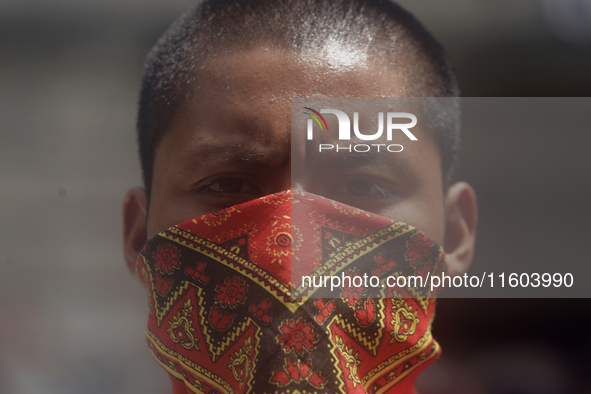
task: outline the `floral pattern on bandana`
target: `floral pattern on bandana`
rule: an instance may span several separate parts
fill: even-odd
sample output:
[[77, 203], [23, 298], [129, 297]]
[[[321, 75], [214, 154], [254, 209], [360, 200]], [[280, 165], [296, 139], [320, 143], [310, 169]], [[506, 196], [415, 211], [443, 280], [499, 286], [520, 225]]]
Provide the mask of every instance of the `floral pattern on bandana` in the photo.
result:
[[421, 261], [431, 253], [430, 247], [433, 245], [433, 241], [425, 234], [418, 234], [413, 237], [406, 243], [407, 249], [405, 256], [408, 260], [410, 260], [412, 265], [416, 266], [419, 261]]
[[279, 329], [282, 334], [277, 336], [277, 342], [282, 345], [284, 352], [288, 353], [292, 351], [300, 356], [305, 351], [311, 351], [315, 346], [318, 341], [316, 333], [314, 332], [313, 325], [305, 322], [301, 319], [297, 320], [290, 319], [282, 323]]
[[297, 384], [303, 382], [305, 382], [315, 388], [322, 388], [325, 384], [327, 380], [322, 376], [321, 372], [312, 370], [311, 360], [307, 360], [303, 362], [299, 359], [295, 362], [288, 358], [286, 358], [283, 368], [274, 372], [270, 382], [277, 385], [277, 386], [284, 387], [293, 382]]
[[364, 297], [366, 293], [366, 289], [363, 287], [362, 283], [357, 284], [354, 280], [356, 278], [360, 278], [360, 272], [358, 269], [354, 269], [347, 272], [344, 277], [345, 284], [342, 284], [341, 298], [345, 300], [351, 308], [355, 305], [355, 303], [360, 301], [362, 297]]
[[232, 308], [236, 308], [239, 303], [243, 303], [245, 298], [245, 293], [248, 288], [244, 280], [234, 276], [235, 277], [227, 278], [225, 279], [224, 283], [217, 285], [215, 290], [218, 294], [215, 296], [216, 301], [220, 302], [222, 306], [228, 306]]
[[[148, 345], [156, 360], [172, 377], [173, 393], [296, 393], [323, 394], [346, 393], [414, 393], [414, 381], [419, 372], [436, 359], [440, 351], [429, 330], [436, 304], [431, 297], [422, 298], [410, 289], [373, 287], [352, 279], [364, 273], [376, 275], [382, 284], [390, 276], [439, 274], [445, 268], [444, 253], [429, 237], [408, 225], [362, 211], [308, 193], [284, 192], [265, 197], [182, 223], [163, 232], [148, 242], [137, 261], [137, 272], [149, 294]], [[294, 269], [293, 260], [298, 260], [315, 280], [322, 279], [320, 273], [352, 278], [350, 283], [345, 283], [334, 297], [318, 296], [314, 289], [305, 290], [299, 298], [292, 298], [290, 272]], [[291, 222], [294, 215], [299, 216], [297, 227]], [[292, 209], [292, 201], [298, 201], [297, 210]]]
[[179, 260], [180, 254], [177, 248], [170, 244], [164, 244], [158, 246], [157, 250], [153, 254], [154, 260], [155, 260], [154, 264], [157, 270], [163, 274], [172, 274], [174, 270], [179, 268], [180, 265]]

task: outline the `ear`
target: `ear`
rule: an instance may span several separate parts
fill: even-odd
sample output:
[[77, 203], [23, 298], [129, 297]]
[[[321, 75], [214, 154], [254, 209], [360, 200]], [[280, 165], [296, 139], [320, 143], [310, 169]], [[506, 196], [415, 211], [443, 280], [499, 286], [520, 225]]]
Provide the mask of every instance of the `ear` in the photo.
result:
[[147, 210], [147, 199], [145, 189], [140, 187], [136, 187], [129, 190], [126, 194], [123, 204], [123, 231], [124, 253], [127, 266], [131, 273], [135, 276], [135, 270], [136, 260], [140, 252], [147, 240], [147, 230], [146, 226]]
[[448, 274], [454, 276], [464, 274], [468, 269], [472, 260], [475, 242], [476, 229], [478, 220], [476, 195], [472, 187], [468, 184], [464, 182], [458, 182], [451, 186], [448, 191], [446, 197], [446, 210], [444, 242], [443, 246], [446, 253], [446, 258], [448, 266]]

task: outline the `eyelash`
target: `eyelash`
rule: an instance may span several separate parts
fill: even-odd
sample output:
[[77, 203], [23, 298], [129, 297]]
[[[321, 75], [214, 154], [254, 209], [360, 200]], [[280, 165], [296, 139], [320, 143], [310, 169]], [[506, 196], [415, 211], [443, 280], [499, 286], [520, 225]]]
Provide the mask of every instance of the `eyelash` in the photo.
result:
[[[382, 182], [375, 180], [370, 177], [359, 177], [361, 178], [346, 179], [331, 187], [327, 190], [326, 197], [333, 198], [336, 200], [349, 199], [378, 200], [384, 200], [396, 197], [393, 187], [384, 185], [387, 182]], [[197, 187], [196, 194], [206, 194], [220, 196], [220, 197], [227, 196], [229, 197], [241, 195], [261, 195], [260, 190], [254, 185], [238, 176], [228, 175], [222, 175], [211, 180], [204, 185]], [[237, 188], [235, 191], [224, 191], [224, 187]], [[226, 181], [230, 181], [229, 185], [222, 185]], [[217, 185], [221, 190], [213, 190]], [[363, 191], [367, 188], [367, 192]]]
[[[223, 175], [215, 178], [209, 181], [208, 183], [197, 188], [196, 193], [199, 194], [213, 194], [223, 196], [229, 196], [241, 194], [254, 194], [258, 193], [258, 189], [253, 185], [240, 177], [236, 176], [228, 175]], [[234, 192], [224, 192], [223, 190], [217, 191], [211, 189], [217, 185], [219, 185], [222, 190], [225, 187], [222, 184], [224, 181], [239, 182], [239, 190]], [[242, 192], [245, 187], [247, 188], [247, 192]], [[231, 185], [225, 185], [231, 187], [236, 185], [229, 184]]]

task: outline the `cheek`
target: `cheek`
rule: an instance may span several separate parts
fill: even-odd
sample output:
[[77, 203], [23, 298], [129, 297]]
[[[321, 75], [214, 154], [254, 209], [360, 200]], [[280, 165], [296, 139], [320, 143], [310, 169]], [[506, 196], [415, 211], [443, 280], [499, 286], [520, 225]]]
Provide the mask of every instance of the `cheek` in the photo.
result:
[[379, 214], [410, 225], [422, 231], [441, 245], [443, 244], [444, 230], [444, 211], [442, 199], [440, 197], [439, 201], [435, 200], [424, 201], [416, 200], [407, 200], [385, 211], [379, 213]]
[[168, 228], [183, 221], [182, 219], [183, 215], [182, 210], [178, 205], [176, 207], [171, 201], [167, 201], [161, 193], [153, 193], [150, 203], [147, 220], [147, 234], [149, 239]]
[[407, 200], [408, 211], [411, 213], [406, 223], [410, 224], [422, 231], [435, 240], [438, 244], [443, 245], [445, 229], [445, 207], [442, 178], [441, 161], [439, 153], [439, 149], [435, 142], [427, 132], [421, 132], [419, 138], [421, 144], [416, 151], [414, 157], [419, 158], [415, 163], [417, 168], [418, 186], [413, 196]]
[[439, 245], [443, 245], [444, 237], [444, 214], [443, 201], [426, 209], [422, 210], [422, 214], [416, 213], [421, 216], [415, 227], [424, 232], [436, 241]]
[[167, 229], [175, 225], [211, 212], [213, 210], [201, 206], [195, 203], [194, 198], [190, 192], [179, 192], [170, 184], [163, 184], [158, 187], [157, 183], [154, 183], [153, 192], [150, 201], [147, 219], [147, 231], [148, 239]]
[[194, 204], [191, 204], [186, 201], [190, 197], [185, 193], [178, 193], [175, 189], [172, 180], [173, 176], [162, 169], [164, 168], [155, 166], [151, 193], [147, 218], [147, 234], [149, 239], [168, 228], [199, 215], [195, 210]]
[[416, 228], [422, 231], [435, 240], [438, 244], [443, 245], [445, 229], [445, 205], [440, 174], [438, 177], [433, 179], [425, 185], [425, 189], [420, 198], [416, 200], [413, 207], [416, 217]]

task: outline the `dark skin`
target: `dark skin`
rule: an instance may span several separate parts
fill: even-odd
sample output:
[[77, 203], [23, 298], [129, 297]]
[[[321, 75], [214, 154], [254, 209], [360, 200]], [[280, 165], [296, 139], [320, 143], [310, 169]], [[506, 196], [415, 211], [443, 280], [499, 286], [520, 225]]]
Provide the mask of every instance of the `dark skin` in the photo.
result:
[[291, 129], [290, 98], [318, 96], [333, 97], [399, 97], [411, 95], [400, 74], [393, 73], [384, 65], [370, 61], [359, 64], [338, 65], [326, 59], [296, 56], [282, 50], [261, 47], [248, 51], [226, 53], [207, 59], [197, 73], [198, 86], [193, 87], [191, 98], [185, 101], [177, 111], [170, 126], [157, 146], [149, 207], [144, 188], [139, 187], [128, 190], [123, 206], [125, 258], [129, 268], [134, 273], [135, 260], [146, 241], [171, 226], [204, 214], [273, 193], [289, 189], [293, 186], [413, 225], [426, 233], [446, 250], [449, 274], [460, 275], [466, 271], [472, 259], [477, 221], [476, 197], [472, 188], [463, 181], [452, 185], [444, 195], [439, 150], [430, 133], [419, 128], [412, 129], [419, 141], [411, 143], [403, 136], [397, 136], [405, 148], [392, 163], [362, 163], [351, 165], [318, 166], [292, 180], [290, 137]]

